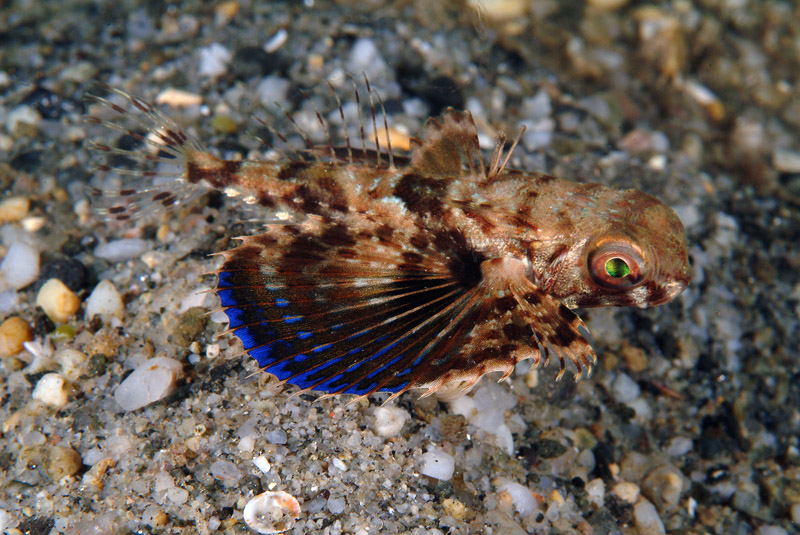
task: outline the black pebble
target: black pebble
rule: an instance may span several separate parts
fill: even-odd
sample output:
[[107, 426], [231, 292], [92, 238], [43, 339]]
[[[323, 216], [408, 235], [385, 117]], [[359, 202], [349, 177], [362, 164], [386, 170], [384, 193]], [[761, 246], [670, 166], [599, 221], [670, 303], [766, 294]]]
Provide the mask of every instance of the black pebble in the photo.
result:
[[430, 105], [430, 116], [437, 116], [448, 107], [452, 107], [457, 110], [464, 109], [464, 97], [460, 87], [452, 78], [442, 75], [428, 78], [422, 67], [413, 61], [408, 61], [397, 67], [397, 76], [403, 90], [412, 95], [423, 99]]
[[38, 288], [48, 280], [52, 278], [58, 279], [66, 285], [70, 290], [77, 293], [88, 288], [90, 281], [90, 272], [80, 261], [70, 258], [53, 260], [46, 264], [42, 269], [37, 284]]
[[60, 119], [63, 114], [76, 113], [84, 113], [84, 104], [80, 101], [76, 101], [49, 90], [41, 86], [36, 86], [23, 100], [24, 104], [31, 106], [36, 109], [43, 118], [54, 120]]
[[30, 150], [28, 151], [24, 151], [19, 153], [11, 159], [9, 163], [12, 168], [20, 172], [26, 172], [31, 173], [40, 168], [44, 154], [44, 151], [38, 150]]
[[431, 104], [431, 114], [435, 116], [440, 114], [446, 107], [452, 107], [460, 111], [464, 106], [464, 98], [460, 88], [453, 79], [446, 76], [439, 76], [432, 79], [429, 83], [424, 85], [422, 94]]
[[276, 53], [269, 53], [258, 47], [252, 46], [248, 46], [240, 49], [235, 53], [230, 65], [230, 71], [234, 78], [240, 80], [246, 80], [261, 77], [271, 73], [279, 73], [284, 71], [288, 66], [286, 61], [282, 54]]
[[47, 535], [54, 526], [54, 519], [45, 517], [40, 517], [30, 517], [23, 520], [16, 528], [21, 532], [30, 535]]
[[36, 337], [43, 337], [55, 330], [55, 324], [44, 312], [40, 307], [36, 307], [32, 323], [32, 331]]

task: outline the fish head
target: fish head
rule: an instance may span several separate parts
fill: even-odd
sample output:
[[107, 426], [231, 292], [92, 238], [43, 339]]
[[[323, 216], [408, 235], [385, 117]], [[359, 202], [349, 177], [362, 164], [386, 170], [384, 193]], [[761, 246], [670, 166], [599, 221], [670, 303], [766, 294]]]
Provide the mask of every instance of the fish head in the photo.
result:
[[595, 188], [585, 209], [577, 210], [579, 215], [573, 219], [572, 237], [564, 236], [566, 245], [561, 247], [560, 254], [551, 254], [549, 267], [545, 268], [545, 282], [551, 293], [569, 307], [629, 306], [646, 307], [669, 302], [686, 289], [691, 277], [686, 234], [684, 227], [674, 210], [652, 196], [637, 190], [614, 190], [606, 188]]

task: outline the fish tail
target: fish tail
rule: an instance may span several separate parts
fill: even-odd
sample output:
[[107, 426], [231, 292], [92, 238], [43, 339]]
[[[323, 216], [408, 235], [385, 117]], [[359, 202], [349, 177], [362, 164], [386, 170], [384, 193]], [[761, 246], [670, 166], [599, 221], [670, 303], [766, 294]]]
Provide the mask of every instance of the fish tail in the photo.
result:
[[106, 182], [102, 187], [90, 189], [94, 208], [103, 219], [122, 221], [171, 209], [195, 198], [203, 193], [203, 189], [194, 186], [190, 171], [216, 166], [221, 161], [208, 152], [200, 143], [152, 105], [119, 89], [97, 83], [96, 92], [87, 94], [86, 100], [97, 105], [86, 118], [87, 123], [101, 126], [108, 132], [121, 134], [113, 143], [107, 134], [92, 141], [88, 145], [94, 154], [96, 169], [106, 174]]

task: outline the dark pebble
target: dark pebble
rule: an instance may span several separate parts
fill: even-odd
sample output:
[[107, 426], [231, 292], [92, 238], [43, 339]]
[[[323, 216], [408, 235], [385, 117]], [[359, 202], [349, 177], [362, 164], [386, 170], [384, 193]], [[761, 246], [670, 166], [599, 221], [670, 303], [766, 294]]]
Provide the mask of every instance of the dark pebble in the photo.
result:
[[40, 86], [36, 86], [23, 100], [23, 104], [31, 106], [37, 110], [41, 116], [45, 119], [55, 120], [60, 119], [62, 115], [73, 113], [83, 113], [84, 107], [82, 102], [73, 100]]
[[230, 65], [230, 72], [235, 79], [240, 80], [247, 80], [253, 78], [258, 78], [273, 73], [279, 73], [284, 71], [288, 66], [286, 59], [281, 53], [269, 53], [259, 47], [251, 46], [247, 46], [236, 51]]
[[35, 150], [24, 151], [19, 153], [11, 159], [9, 163], [11, 167], [17, 171], [31, 173], [41, 168], [44, 151], [33, 149]]
[[89, 358], [88, 367], [87, 369], [89, 376], [99, 376], [104, 374], [109, 360], [105, 354], [101, 353], [96, 353]]
[[187, 346], [199, 338], [205, 329], [208, 322], [207, 308], [199, 307], [193, 307], [184, 312], [180, 319], [179, 324], [172, 333], [174, 343], [183, 347]]
[[615, 462], [614, 449], [612, 445], [606, 442], [600, 442], [591, 450], [595, 458], [595, 468], [592, 473], [592, 477], [599, 477], [604, 479], [608, 479], [612, 477], [611, 471], [609, 465]]
[[[237, 368], [241, 367], [241, 360], [229, 360], [208, 370], [201, 385], [201, 391], [220, 393], [224, 387], [224, 382], [228, 377], [232, 375], [232, 371]], [[200, 371], [198, 366], [198, 375], [200, 375]]]
[[412, 86], [412, 94], [426, 101], [430, 107], [429, 112], [431, 116], [438, 116], [448, 107], [452, 107], [456, 109], [463, 109], [464, 103], [464, 99], [461, 90], [455, 82], [451, 78], [444, 76], [438, 76], [429, 81], [423, 81]]
[[593, 535], [619, 535], [621, 532], [614, 517], [606, 510], [596, 510], [598, 511], [593, 511], [585, 518], [593, 528]]
[[566, 452], [567, 447], [555, 440], [551, 439], [542, 439], [532, 444], [532, 447], [537, 456], [545, 459], [558, 457]]
[[439, 115], [446, 107], [452, 107], [456, 109], [462, 109], [464, 106], [464, 98], [461, 89], [458, 85], [452, 78], [445, 76], [437, 76], [431, 80], [428, 84], [423, 85], [423, 90], [420, 96], [424, 97], [431, 105], [431, 111], [432, 115]]
[[43, 337], [53, 331], [56, 327], [54, 323], [45, 313], [41, 307], [36, 307], [32, 321], [32, 330], [35, 337]]
[[54, 525], [54, 519], [45, 517], [32, 517], [24, 519], [18, 526], [17, 529], [27, 535], [46, 535], [50, 532]]
[[609, 512], [617, 521], [618, 525], [624, 525], [630, 523], [633, 517], [633, 505], [627, 502], [615, 494], [607, 494], [605, 500], [606, 506]]
[[441, 418], [441, 432], [443, 439], [453, 444], [461, 444], [466, 440], [467, 432], [467, 423], [464, 415], [448, 414]]
[[745, 451], [750, 448], [747, 439], [743, 436], [738, 422], [733, 412], [732, 404], [723, 402], [714, 414], [703, 417], [701, 425], [702, 430], [697, 442], [697, 449], [702, 459], [713, 459], [731, 454], [736, 450]]
[[44, 265], [40, 273], [40, 276], [33, 288], [38, 289], [48, 280], [54, 278], [58, 279], [66, 285], [71, 290], [77, 293], [88, 288], [90, 281], [90, 275], [89, 271], [80, 261], [70, 258], [65, 258], [52, 261]]

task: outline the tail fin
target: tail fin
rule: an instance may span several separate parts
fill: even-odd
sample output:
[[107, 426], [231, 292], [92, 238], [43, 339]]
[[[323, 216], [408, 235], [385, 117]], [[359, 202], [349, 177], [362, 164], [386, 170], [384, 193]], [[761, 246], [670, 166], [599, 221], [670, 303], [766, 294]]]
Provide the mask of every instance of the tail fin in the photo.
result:
[[90, 142], [90, 147], [96, 155], [96, 169], [108, 174], [108, 186], [90, 191], [97, 211], [105, 219], [123, 221], [155, 214], [192, 200], [203, 193], [203, 189], [186, 181], [187, 164], [206, 152], [196, 139], [188, 135], [170, 119], [151, 105], [120, 90], [98, 83], [97, 90], [108, 95], [86, 94], [86, 100], [100, 105], [85, 119], [88, 123], [102, 126], [108, 131], [121, 133], [122, 137], [113, 142], [110, 136]]

